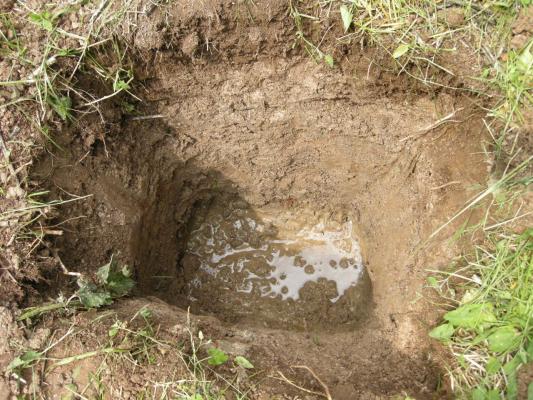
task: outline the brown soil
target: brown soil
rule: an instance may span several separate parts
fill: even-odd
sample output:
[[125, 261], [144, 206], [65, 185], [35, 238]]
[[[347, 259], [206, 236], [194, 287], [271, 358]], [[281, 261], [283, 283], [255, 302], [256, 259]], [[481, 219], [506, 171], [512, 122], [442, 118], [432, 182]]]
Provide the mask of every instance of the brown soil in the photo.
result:
[[[195, 2], [155, 11], [131, 38], [136, 54], [136, 75], [140, 83], [136, 93], [143, 101], [132, 115], [123, 111], [125, 98], [117, 97], [105, 102], [102, 116], [92, 114], [63, 129], [56, 139], [62, 150], [50, 148], [33, 167], [32, 177], [49, 187], [52, 198], [65, 198], [70, 194], [91, 196], [61, 207], [56, 221], [65, 233], [39, 251], [42, 258], [56, 252], [68, 269], [92, 274], [113, 255], [134, 268], [137, 299], [118, 302], [117, 312], [131, 316], [144, 304], [153, 309], [162, 332], [175, 332], [190, 306], [195, 323], [222, 347], [251, 359], [262, 374], [252, 399], [300, 393], [295, 389], [270, 377], [280, 370], [310, 389], [321, 391], [321, 385], [303, 372], [290, 372], [290, 366], [307, 365], [329, 386], [334, 399], [373, 399], [405, 393], [418, 398], [443, 398], [439, 391], [440, 373], [426, 333], [439, 314], [422, 296], [427, 269], [446, 265], [458, 250], [447, 241], [421, 246], [431, 233], [453, 215], [487, 177], [482, 148], [482, 112], [465, 96], [420, 91], [405, 81], [370, 69], [361, 52], [350, 50], [334, 69], [319, 65], [291, 48], [285, 2], [271, 2], [253, 9], [253, 19], [242, 4], [231, 9], [228, 2]], [[234, 291], [242, 277], [234, 276], [227, 285], [207, 277], [191, 297], [189, 289], [200, 268], [190, 251], [195, 229], [215, 218], [227, 219], [233, 210], [244, 210], [247, 216], [271, 227], [269, 240], [277, 239], [288, 225], [351, 222], [360, 247], [365, 271], [357, 286], [334, 302], [330, 301], [341, 293], [325, 279], [303, 286], [299, 298], [288, 300]], [[108, 380], [134, 397], [142, 380], [125, 364]], [[47, 298], [70, 290], [71, 279], [52, 271], [38, 288]], [[74, 345], [82, 353], [99, 341], [97, 331], [84, 341], [69, 340], [55, 352], [57, 357]], [[81, 85], [93, 90], [100, 85], [89, 76], [80, 76]], [[161, 378], [171, 370], [153, 368], [148, 374]], [[52, 394], [61, 382], [56, 374], [47, 390]], [[437, 121], [456, 110], [454, 117], [441, 124]], [[97, 367], [86, 361], [82, 369], [89, 371]], [[261, 235], [246, 240], [267, 240]], [[121, 391], [114, 396], [129, 398]]]

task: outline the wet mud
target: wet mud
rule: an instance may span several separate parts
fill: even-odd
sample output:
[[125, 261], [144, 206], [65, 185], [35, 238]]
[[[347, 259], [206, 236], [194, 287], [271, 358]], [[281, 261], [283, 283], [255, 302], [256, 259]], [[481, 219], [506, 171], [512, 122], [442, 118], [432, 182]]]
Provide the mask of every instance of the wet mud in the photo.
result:
[[364, 269], [360, 248], [354, 233], [351, 220], [345, 217], [335, 221], [331, 215], [319, 216], [312, 212], [303, 210], [296, 214], [275, 210], [269, 213], [255, 211], [243, 201], [222, 196], [196, 209], [189, 227], [186, 250], [179, 260], [177, 281], [187, 283], [182, 292], [183, 300], [176, 303], [185, 307], [190, 306], [195, 313], [212, 313], [233, 322], [259, 324], [263, 326], [287, 328], [293, 327], [308, 328], [320, 326], [338, 329], [354, 326], [368, 314], [367, 308], [372, 303], [369, 277]]

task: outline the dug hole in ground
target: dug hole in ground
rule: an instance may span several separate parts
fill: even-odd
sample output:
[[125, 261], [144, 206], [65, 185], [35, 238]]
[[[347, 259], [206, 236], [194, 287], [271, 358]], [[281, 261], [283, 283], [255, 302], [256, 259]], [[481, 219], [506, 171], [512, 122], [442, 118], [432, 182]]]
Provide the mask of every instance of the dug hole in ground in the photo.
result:
[[[130, 297], [117, 301], [110, 309], [128, 321], [143, 307], [150, 309], [159, 333], [176, 343], [199, 331], [230, 356], [243, 356], [255, 364], [254, 372], [238, 377], [251, 386], [250, 398], [320, 398], [325, 385], [333, 399], [376, 399], [405, 394], [421, 399], [446, 397], [441, 355], [426, 333], [439, 317], [439, 309], [423, 294], [428, 269], [446, 266], [459, 251], [458, 244], [441, 239], [458, 227], [452, 224], [441, 237], [426, 243], [428, 237], [458, 211], [487, 178], [487, 165], [483, 150], [483, 111], [468, 96], [443, 90], [427, 92], [402, 76], [387, 74], [370, 64], [365, 50], [350, 48], [333, 68], [316, 63], [302, 52], [291, 48], [293, 34], [285, 2], [272, 0], [253, 9], [252, 20], [242, 9], [222, 0], [155, 9], [130, 39], [139, 99], [135, 114], [126, 114], [121, 96], [105, 101], [101, 115], [91, 113], [64, 127], [54, 138], [61, 151], [53, 147], [35, 158], [30, 176], [51, 191], [51, 199], [73, 194], [86, 197], [56, 209], [63, 233], [49, 243], [70, 271], [92, 274], [112, 257], [131, 267], [137, 285]], [[180, 377], [180, 365], [162, 352], [162, 361], [140, 368], [118, 361], [102, 375], [110, 398], [133, 398], [148, 385]], [[111, 322], [94, 311], [79, 313], [67, 321], [49, 315], [42, 321], [42, 331], [67, 332], [70, 323], [87, 328], [57, 344], [48, 356], [60, 358], [89, 351], [106, 339]], [[102, 364], [102, 354], [51, 370], [38, 389], [44, 398], [60, 398], [67, 383], [82, 387]], [[38, 289], [44, 298], [52, 298], [75, 287], [70, 276], [53, 271]], [[105, 90], [101, 83], [80, 73], [80, 85], [89, 91]], [[310, 390], [303, 392], [286, 381]], [[440, 120], [454, 112], [452, 121]]]

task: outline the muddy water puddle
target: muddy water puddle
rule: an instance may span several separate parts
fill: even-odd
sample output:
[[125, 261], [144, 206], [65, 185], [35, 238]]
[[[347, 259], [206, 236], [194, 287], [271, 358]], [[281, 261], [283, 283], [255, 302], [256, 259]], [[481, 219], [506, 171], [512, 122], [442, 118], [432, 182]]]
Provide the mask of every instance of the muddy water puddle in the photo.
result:
[[189, 225], [189, 235], [185, 252], [179, 267], [187, 283], [182, 293], [196, 312], [210, 312], [230, 321], [243, 320], [260, 323], [269, 326], [288, 326], [303, 327], [333, 323], [344, 324], [354, 324], [363, 317], [370, 295], [370, 284], [364, 269], [360, 247], [355, 235], [352, 221], [345, 216], [335, 218], [306, 211], [296, 213], [254, 210], [244, 202], [219, 199], [202, 206], [193, 217]]

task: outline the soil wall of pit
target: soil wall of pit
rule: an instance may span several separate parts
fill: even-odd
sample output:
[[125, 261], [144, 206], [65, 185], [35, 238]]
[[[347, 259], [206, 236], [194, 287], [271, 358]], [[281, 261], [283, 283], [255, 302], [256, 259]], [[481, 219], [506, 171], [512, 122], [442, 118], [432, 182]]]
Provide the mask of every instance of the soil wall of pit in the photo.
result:
[[[444, 242], [419, 251], [419, 245], [470, 197], [472, 187], [483, 181], [486, 169], [482, 158], [480, 113], [468, 98], [441, 93], [429, 94], [412, 89], [402, 78], [389, 85], [385, 76], [370, 70], [359, 53], [348, 53], [333, 70], [289, 50], [286, 11], [278, 2], [252, 9], [252, 20], [224, 2], [189, 8], [182, 6], [156, 12], [150, 23], [140, 28], [133, 41], [138, 51], [139, 102], [133, 114], [124, 112], [123, 97], [112, 98], [103, 108], [105, 124], [97, 115], [88, 115], [62, 133], [57, 142], [66, 150], [42, 158], [33, 175], [46, 182], [56, 196], [72, 193], [92, 196], [62, 207], [59, 219], [66, 232], [52, 244], [69, 269], [93, 272], [114, 254], [134, 268], [139, 294], [156, 296], [184, 308], [189, 304], [182, 291], [186, 278], [180, 280], [179, 259], [187, 247], [188, 223], [201, 205], [229, 192], [252, 210], [277, 210], [284, 213], [322, 215], [353, 221], [371, 286], [363, 318], [349, 328], [326, 333], [304, 322], [329, 313], [313, 311], [295, 331], [286, 331], [288, 320], [265, 327], [249, 317], [196, 305], [195, 313], [218, 315], [241, 342], [254, 338], [249, 352], [268, 368], [299, 364], [309, 365], [332, 387], [337, 399], [389, 394], [405, 390], [425, 396], [436, 391], [437, 379], [425, 333], [436, 314], [418, 299], [428, 267], [448, 262], [455, 250]], [[454, 120], [443, 124], [435, 123], [455, 110]], [[65, 287], [61, 276], [52, 276], [52, 286]], [[244, 328], [226, 323], [241, 323]], [[347, 321], [336, 321], [339, 327]]]

